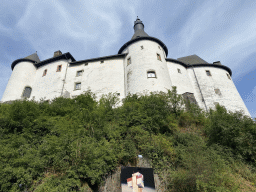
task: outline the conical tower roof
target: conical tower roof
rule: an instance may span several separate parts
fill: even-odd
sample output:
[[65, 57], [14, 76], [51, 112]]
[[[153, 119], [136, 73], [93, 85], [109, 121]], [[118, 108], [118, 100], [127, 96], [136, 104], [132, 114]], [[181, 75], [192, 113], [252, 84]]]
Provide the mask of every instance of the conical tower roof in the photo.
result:
[[35, 53], [26, 57], [25, 58], [25, 59], [29, 59], [34, 61], [38, 63], [40, 62], [40, 60], [37, 54], [38, 53]]
[[149, 36], [144, 30], [144, 25], [141, 20], [140, 20], [137, 15], [137, 18], [135, 22], [134, 23], [134, 34], [131, 39], [131, 40], [126, 43], [119, 49], [118, 54], [121, 54], [126, 47], [138, 41], [144, 40], [148, 40], [156, 42], [164, 49], [166, 56], [168, 55], [168, 50], [166, 46], [163, 42], [156, 38]]
[[132, 38], [132, 40], [139, 37], [149, 37], [149, 36], [144, 30], [144, 25], [140, 19], [139, 19], [137, 15], [137, 18], [135, 22], [134, 23], [134, 34]]

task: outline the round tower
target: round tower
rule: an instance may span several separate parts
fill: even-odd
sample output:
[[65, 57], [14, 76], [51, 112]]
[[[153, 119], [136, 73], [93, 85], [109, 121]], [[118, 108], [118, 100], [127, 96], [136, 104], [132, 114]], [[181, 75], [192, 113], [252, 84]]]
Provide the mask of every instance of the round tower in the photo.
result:
[[33, 93], [33, 89], [32, 87], [34, 82], [34, 78], [36, 73], [36, 68], [34, 64], [34, 63], [39, 62], [39, 59], [36, 53], [24, 58], [16, 60], [12, 63], [11, 67], [13, 71], [7, 85], [1, 101], [3, 102], [8, 101], [21, 99], [25, 97], [30, 98], [32, 91]]
[[118, 53], [127, 53], [124, 64], [125, 74], [126, 95], [129, 93], [133, 94], [138, 93], [142, 93], [145, 91], [151, 92], [156, 91], [162, 91], [167, 92], [167, 89], [171, 89], [172, 85], [168, 70], [166, 61], [166, 57], [168, 54], [168, 50], [164, 43], [158, 39], [150, 36], [144, 31], [144, 25], [138, 17], [134, 24], [134, 34], [131, 40], [124, 44], [120, 49]]

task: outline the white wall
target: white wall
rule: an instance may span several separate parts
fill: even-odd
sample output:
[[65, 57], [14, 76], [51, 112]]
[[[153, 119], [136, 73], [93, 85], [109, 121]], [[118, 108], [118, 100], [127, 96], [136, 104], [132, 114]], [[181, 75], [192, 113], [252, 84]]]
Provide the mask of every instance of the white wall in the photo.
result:
[[[210, 108], [215, 109], [215, 107], [214, 102], [218, 102], [221, 105], [225, 106], [227, 110], [236, 111], [243, 110], [245, 113], [245, 115], [250, 115], [243, 101], [234, 84], [232, 80], [228, 79], [227, 75], [227, 71], [223, 69], [214, 67], [194, 67], [195, 72], [206, 104], [208, 109]], [[194, 76], [193, 72], [191, 68], [188, 69], [191, 79], [196, 79], [192, 76]], [[215, 89], [219, 89], [221, 93], [221, 95], [216, 94], [214, 90]], [[210, 70], [211, 76], [207, 76], [206, 71], [206, 70]], [[197, 96], [199, 95], [198, 93]]]
[[[179, 64], [173, 62], [167, 61], [168, 72], [169, 72], [171, 80], [172, 85], [177, 87], [177, 92], [178, 94], [182, 94], [186, 92], [194, 93], [194, 90], [191, 83], [190, 78], [188, 74], [187, 69], [183, 66]], [[178, 69], [180, 69], [181, 73], [178, 73]]]
[[36, 68], [32, 62], [27, 62], [22, 61], [15, 65], [11, 76], [9, 80], [6, 88], [1, 101], [3, 102], [12, 100], [16, 100], [21, 99], [21, 97], [26, 86], [30, 86], [32, 88], [32, 92], [33, 92], [33, 88], [32, 84], [33, 84], [36, 72]]
[[[148, 92], [152, 91], [162, 91], [166, 92], [168, 88], [171, 89], [171, 84], [170, 77], [168, 71], [164, 53], [162, 48], [159, 49], [159, 44], [155, 42], [148, 40], [142, 40], [134, 43], [128, 46], [128, 54], [125, 59], [125, 73], [126, 77], [125, 78], [127, 95], [129, 91], [131, 94], [140, 93], [144, 91], [148, 90]], [[147, 78], [147, 70], [155, 70], [157, 78]], [[131, 64], [127, 66], [127, 59], [131, 57]], [[157, 60], [157, 52], [161, 57], [161, 61]], [[143, 49], [140, 48], [143, 46]]]
[[[33, 86], [32, 94], [31, 95], [31, 100], [34, 96], [36, 101], [38, 101], [42, 98], [46, 100], [50, 99], [51, 100], [55, 98], [55, 97], [59, 97], [61, 94], [62, 89], [63, 85], [63, 81], [65, 78], [66, 68], [68, 64], [69, 63], [65, 60], [59, 60], [45, 65], [41, 67], [39, 67], [36, 73], [36, 77]], [[62, 64], [62, 68], [60, 72], [57, 72], [57, 66]], [[43, 77], [43, 73], [46, 68], [48, 73], [44, 76]]]
[[[87, 91], [89, 87], [94, 94], [95, 92], [98, 99], [103, 94], [107, 94], [110, 92], [114, 93], [115, 92], [120, 93], [120, 98], [125, 98], [124, 82], [123, 58], [115, 58], [111, 59], [104, 60], [104, 63], [100, 63], [100, 61], [89, 62], [88, 65], [81, 64], [72, 66], [71, 65], [68, 69], [64, 90], [69, 92], [72, 96], [76, 96], [81, 94], [85, 91]], [[81, 82], [81, 90], [75, 90], [75, 82]], [[77, 77], [76, 75], [78, 70], [84, 70], [82, 76]]]

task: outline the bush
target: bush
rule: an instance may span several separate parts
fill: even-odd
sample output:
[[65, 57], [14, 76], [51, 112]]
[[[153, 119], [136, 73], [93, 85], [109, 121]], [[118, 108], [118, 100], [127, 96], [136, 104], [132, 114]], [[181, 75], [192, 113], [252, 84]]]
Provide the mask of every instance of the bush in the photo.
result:
[[209, 139], [209, 145], [216, 143], [226, 147], [230, 148], [237, 158], [244, 159], [244, 160], [252, 163], [256, 163], [256, 124], [252, 119], [242, 115], [242, 113], [238, 112], [235, 113], [229, 112], [223, 107], [218, 105], [215, 112], [211, 110], [209, 118], [211, 122], [205, 127], [205, 131]]

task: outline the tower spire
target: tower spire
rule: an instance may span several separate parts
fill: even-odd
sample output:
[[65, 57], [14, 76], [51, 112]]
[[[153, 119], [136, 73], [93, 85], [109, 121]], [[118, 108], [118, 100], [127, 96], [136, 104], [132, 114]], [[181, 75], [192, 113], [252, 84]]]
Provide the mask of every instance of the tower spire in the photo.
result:
[[149, 34], [145, 33], [144, 28], [144, 24], [142, 22], [138, 17], [138, 15], [136, 21], [134, 21], [134, 34], [132, 38], [133, 39], [141, 37], [149, 36], [147, 35]]

